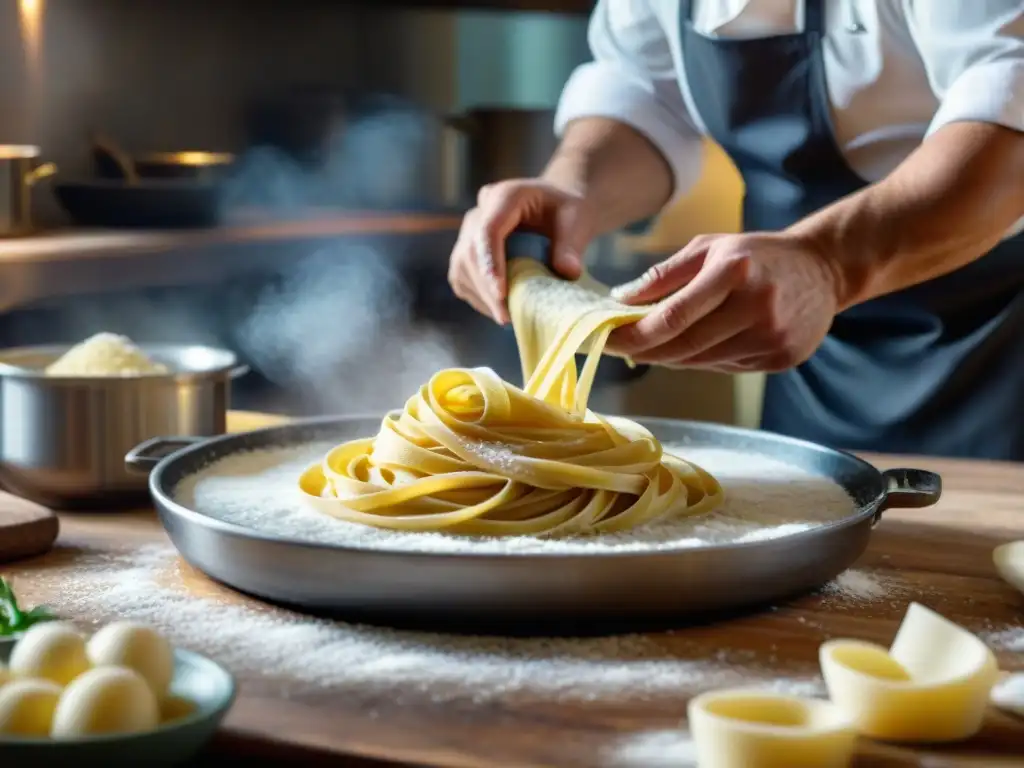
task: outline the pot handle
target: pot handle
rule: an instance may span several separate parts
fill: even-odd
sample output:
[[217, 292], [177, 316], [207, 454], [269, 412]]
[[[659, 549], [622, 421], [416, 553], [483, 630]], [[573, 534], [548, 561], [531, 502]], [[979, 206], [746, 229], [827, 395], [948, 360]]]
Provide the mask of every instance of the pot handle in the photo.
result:
[[228, 378], [232, 380], [248, 374], [252, 370], [248, 364], [238, 364], [230, 369], [228, 372]]
[[920, 508], [932, 506], [939, 501], [942, 491], [941, 477], [937, 474], [924, 470], [907, 468], [895, 468], [881, 472], [886, 485], [886, 494], [875, 514], [876, 523], [886, 510], [892, 508]]
[[27, 187], [31, 187], [41, 180], [54, 175], [58, 172], [58, 168], [56, 164], [52, 162], [47, 162], [36, 167], [25, 176], [24, 182]]
[[192, 436], [175, 436], [171, 437], [156, 437], [148, 439], [131, 449], [125, 456], [125, 464], [128, 469], [143, 474], [148, 473], [164, 458], [179, 450], [195, 444], [207, 438]]

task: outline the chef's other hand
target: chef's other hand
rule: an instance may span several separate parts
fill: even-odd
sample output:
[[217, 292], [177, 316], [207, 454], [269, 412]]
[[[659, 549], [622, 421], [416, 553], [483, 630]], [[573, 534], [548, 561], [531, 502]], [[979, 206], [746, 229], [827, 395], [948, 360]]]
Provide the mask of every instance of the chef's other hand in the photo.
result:
[[807, 243], [787, 234], [754, 233], [739, 235], [708, 235], [695, 238], [682, 250], [650, 269], [641, 278], [613, 290], [614, 297], [629, 304], [643, 304], [661, 300], [655, 310], [636, 323], [616, 330], [609, 339], [609, 347], [639, 362], [735, 373], [753, 371], [777, 372], [805, 362], [823, 341], [838, 310], [839, 272], [834, 263]]
[[532, 231], [550, 238], [552, 246], [552, 268], [562, 276], [572, 279], [579, 277], [582, 269], [582, 256], [590, 237], [584, 218], [582, 200], [579, 195], [541, 179], [515, 179], [488, 185], [480, 190], [476, 207], [465, 215], [457, 242], [450, 257], [448, 280], [456, 295], [473, 306], [476, 310], [502, 324], [508, 323], [505, 239], [516, 230]]

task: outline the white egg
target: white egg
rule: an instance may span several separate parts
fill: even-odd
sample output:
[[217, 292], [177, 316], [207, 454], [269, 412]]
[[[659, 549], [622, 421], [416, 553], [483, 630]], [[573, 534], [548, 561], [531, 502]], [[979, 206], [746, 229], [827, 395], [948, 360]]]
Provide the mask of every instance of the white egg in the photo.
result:
[[148, 683], [158, 699], [165, 695], [173, 675], [174, 665], [173, 651], [169, 642], [152, 628], [147, 625], [126, 621], [108, 624], [95, 633], [87, 643], [87, 654], [92, 664], [97, 666], [106, 665], [127, 667], [139, 673]]
[[63, 686], [91, 667], [86, 654], [85, 637], [70, 624], [65, 622], [47, 622], [30, 627], [15, 645], [9, 660], [10, 671], [15, 677], [48, 679]]
[[77, 678], [64, 689], [56, 706], [51, 731], [52, 737], [66, 739], [101, 734], [124, 734], [144, 732], [155, 728], [159, 722], [159, 707], [156, 697], [142, 676], [133, 670], [121, 667], [106, 666], [92, 668]]
[[23, 679], [10, 682], [0, 688], [0, 733], [25, 737], [47, 737], [50, 731], [55, 709], [61, 695], [61, 687], [52, 681], [36, 679]]

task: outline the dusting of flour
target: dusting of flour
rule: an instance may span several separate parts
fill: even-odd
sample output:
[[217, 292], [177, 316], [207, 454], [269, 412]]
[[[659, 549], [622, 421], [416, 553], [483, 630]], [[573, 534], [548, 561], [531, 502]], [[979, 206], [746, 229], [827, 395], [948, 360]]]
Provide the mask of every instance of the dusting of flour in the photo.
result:
[[358, 548], [416, 551], [498, 553], [601, 553], [674, 549], [769, 539], [803, 531], [847, 517], [854, 509], [853, 499], [832, 480], [761, 455], [709, 448], [665, 445], [665, 450], [693, 461], [712, 473], [725, 488], [725, 502], [711, 515], [659, 523], [619, 534], [561, 539], [522, 537], [469, 537], [444, 534], [381, 530], [331, 518], [304, 505], [297, 484], [298, 476], [307, 465], [319, 461], [333, 445], [325, 443], [254, 451], [227, 456], [181, 482], [174, 492], [177, 502], [215, 518], [260, 532], [291, 538]]
[[709, 688], [740, 684], [802, 695], [820, 695], [824, 689], [811, 664], [788, 665], [760, 657], [748, 648], [723, 648], [720, 639], [690, 638], [683, 633], [640, 634], [585, 638], [519, 638], [439, 634], [366, 626], [304, 616], [236, 595], [224, 597], [220, 588], [204, 580], [189, 580], [171, 544], [153, 544], [118, 553], [103, 553], [81, 549], [66, 563], [16, 579], [15, 587], [29, 605], [37, 601], [34, 593], [45, 579], [62, 587], [48, 590], [47, 604], [61, 616], [97, 625], [123, 618], [149, 623], [175, 644], [214, 657], [234, 672], [273, 685], [284, 697], [321, 691], [344, 692], [367, 702], [385, 700], [397, 703], [512, 702], [612, 702], [617, 708], [627, 701], [664, 701], [668, 713], [681, 717], [686, 696]]

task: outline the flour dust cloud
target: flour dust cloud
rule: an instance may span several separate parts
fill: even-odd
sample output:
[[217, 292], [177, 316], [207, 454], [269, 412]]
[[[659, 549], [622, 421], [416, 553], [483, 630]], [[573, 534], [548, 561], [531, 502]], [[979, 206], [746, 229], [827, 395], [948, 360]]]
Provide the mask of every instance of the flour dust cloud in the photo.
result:
[[314, 253], [260, 293], [250, 315], [240, 326], [237, 337], [241, 351], [272, 382], [304, 392], [321, 411], [332, 413], [360, 413], [385, 411], [402, 405], [435, 371], [457, 364], [445, 338], [436, 330], [415, 321], [409, 291], [396, 266], [385, 255], [369, 247], [336, 244]]

